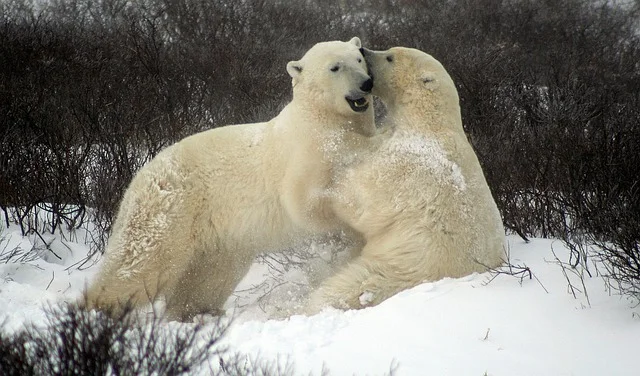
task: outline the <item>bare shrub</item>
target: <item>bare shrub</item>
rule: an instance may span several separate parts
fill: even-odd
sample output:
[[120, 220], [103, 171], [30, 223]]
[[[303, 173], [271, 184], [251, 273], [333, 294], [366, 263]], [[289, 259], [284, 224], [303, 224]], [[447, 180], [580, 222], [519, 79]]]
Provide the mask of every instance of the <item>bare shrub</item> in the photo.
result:
[[[446, 66], [458, 87], [464, 126], [477, 153], [508, 230], [527, 238], [533, 236], [569, 238], [571, 234], [589, 233], [593, 238], [580, 238], [600, 247], [613, 278], [636, 279], [639, 207], [637, 201], [639, 162], [640, 70], [639, 4], [602, 1], [564, 0], [549, 2], [530, 0], [451, 1], [417, 0], [336, 1], [230, 1], [155, 0], [132, 2], [120, 0], [52, 1], [34, 8], [29, 0], [15, 0], [0, 4], [0, 200], [6, 226], [13, 220], [26, 232], [36, 230], [28, 220], [42, 202], [55, 215], [45, 231], [95, 220], [107, 235], [121, 195], [137, 169], [166, 146], [194, 132], [227, 124], [261, 121], [271, 118], [288, 101], [290, 81], [283, 67], [318, 41], [360, 36], [368, 48], [385, 49], [395, 45], [415, 47], [430, 53]], [[105, 237], [98, 236], [94, 249], [102, 249]], [[96, 209], [87, 217], [88, 208]]]
[[5, 375], [128, 375], [153, 374], [174, 375], [185, 374], [198, 370], [212, 357], [221, 355], [221, 350], [217, 345], [227, 326], [220, 320], [214, 326], [184, 325], [179, 328], [171, 328], [162, 323], [160, 316], [147, 319], [141, 324], [129, 308], [113, 319], [103, 313], [85, 311], [72, 305], [49, 307], [47, 311], [47, 322], [44, 328], [33, 325], [15, 334], [0, 333], [0, 367]]

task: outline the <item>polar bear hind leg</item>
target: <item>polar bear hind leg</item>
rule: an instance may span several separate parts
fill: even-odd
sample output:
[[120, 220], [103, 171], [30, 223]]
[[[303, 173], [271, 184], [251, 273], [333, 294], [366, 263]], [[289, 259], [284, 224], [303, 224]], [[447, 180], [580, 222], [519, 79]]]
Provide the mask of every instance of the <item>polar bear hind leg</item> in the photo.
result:
[[183, 229], [187, 220], [182, 212], [182, 192], [173, 188], [166, 179], [142, 176], [134, 182], [136, 189], [131, 189], [126, 193], [105, 254], [106, 259], [102, 269], [86, 293], [84, 305], [88, 308], [108, 308], [117, 313], [123, 305], [140, 306], [154, 300], [163, 292], [165, 286], [173, 286], [186, 269], [194, 249], [184, 238], [189, 235]]
[[237, 283], [248, 271], [253, 260], [249, 258], [245, 259], [239, 258], [235, 259], [229, 256], [240, 252], [224, 253], [228, 256], [223, 258], [220, 252], [203, 251], [205, 252], [196, 252], [194, 257], [182, 275], [166, 294], [166, 314], [168, 319], [189, 322], [198, 314], [212, 314], [216, 315], [223, 314], [223, 307], [228, 297], [232, 294]]

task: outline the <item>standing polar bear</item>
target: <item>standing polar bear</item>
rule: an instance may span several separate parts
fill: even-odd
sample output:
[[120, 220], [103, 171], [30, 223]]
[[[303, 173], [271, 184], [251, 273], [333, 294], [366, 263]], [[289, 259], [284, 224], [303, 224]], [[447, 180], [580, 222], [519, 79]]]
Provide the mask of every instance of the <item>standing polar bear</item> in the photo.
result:
[[106, 251], [103, 268], [86, 293], [84, 305], [88, 308], [118, 307], [127, 302], [136, 306], [148, 303], [159, 295], [165, 295], [167, 315], [170, 319], [188, 320], [196, 314], [214, 312], [220, 309], [259, 252], [284, 249], [304, 237], [337, 229], [341, 224], [331, 211], [331, 198], [323, 193], [330, 189], [336, 175], [373, 147], [375, 128], [372, 109], [369, 105], [372, 82], [360, 49], [360, 39], [354, 38], [348, 42], [322, 42], [312, 47], [301, 60], [288, 63], [287, 70], [292, 78], [293, 100], [270, 122], [223, 127], [195, 134], [165, 149], [139, 171], [124, 194]]
[[499, 266], [503, 261], [504, 230], [499, 212], [490, 191], [477, 158], [463, 131], [457, 91], [452, 80], [441, 64], [431, 56], [415, 49], [393, 48], [382, 53], [362, 49], [375, 82], [373, 94], [379, 96], [387, 107], [390, 136], [372, 158], [346, 170], [336, 191], [336, 211], [343, 221], [362, 234], [366, 242], [361, 254], [335, 275], [326, 280], [311, 296], [307, 313], [313, 313], [325, 306], [347, 309], [360, 308], [377, 304], [402, 290], [424, 282], [449, 277], [459, 277]]

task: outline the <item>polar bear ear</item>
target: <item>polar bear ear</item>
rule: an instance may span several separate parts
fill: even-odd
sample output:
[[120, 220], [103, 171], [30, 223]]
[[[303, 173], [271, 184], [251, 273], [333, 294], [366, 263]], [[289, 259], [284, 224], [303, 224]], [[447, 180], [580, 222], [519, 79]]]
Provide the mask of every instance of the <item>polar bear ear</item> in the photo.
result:
[[354, 37], [348, 42], [355, 45], [359, 48], [361, 48], [361, 41], [358, 37]]
[[302, 71], [303, 70], [302, 65], [299, 61], [290, 61], [287, 65], [287, 71], [292, 78], [296, 78]]

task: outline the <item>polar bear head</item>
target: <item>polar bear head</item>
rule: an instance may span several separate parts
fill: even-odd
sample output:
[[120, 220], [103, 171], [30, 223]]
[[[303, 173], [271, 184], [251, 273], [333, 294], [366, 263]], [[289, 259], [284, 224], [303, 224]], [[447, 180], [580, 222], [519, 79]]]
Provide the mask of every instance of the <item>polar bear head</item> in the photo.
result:
[[292, 78], [294, 101], [302, 101], [301, 105], [311, 108], [317, 108], [326, 113], [336, 113], [348, 116], [360, 116], [366, 114], [371, 115], [373, 110], [370, 105], [373, 82], [368, 73], [365, 60], [360, 50], [361, 43], [359, 38], [355, 37], [348, 42], [334, 41], [317, 43], [298, 61], [292, 61], [287, 64], [287, 71]]
[[373, 94], [379, 97], [386, 105], [390, 114], [399, 111], [406, 113], [411, 112], [418, 116], [423, 116], [427, 113], [433, 114], [435, 113], [444, 114], [445, 112], [454, 117], [459, 117], [459, 97], [453, 81], [441, 63], [428, 54], [416, 49], [400, 47], [395, 47], [385, 51], [373, 51], [362, 48], [362, 52], [368, 64], [370, 74], [374, 78], [376, 83]]

